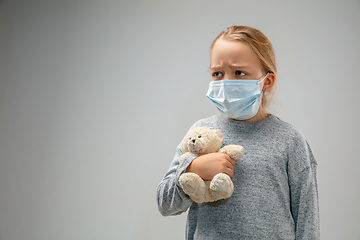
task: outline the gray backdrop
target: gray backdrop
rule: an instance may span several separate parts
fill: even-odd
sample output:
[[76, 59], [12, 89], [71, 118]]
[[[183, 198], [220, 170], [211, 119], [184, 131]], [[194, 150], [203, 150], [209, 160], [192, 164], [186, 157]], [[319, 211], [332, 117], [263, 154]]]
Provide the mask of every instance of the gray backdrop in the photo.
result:
[[217, 113], [216, 109], [205, 96], [210, 79], [209, 68], [209, 46], [218, 33], [230, 25], [249, 25], [259, 28], [271, 39], [276, 50], [279, 73], [279, 85], [277, 97], [272, 107], [272, 112], [295, 126], [305, 135], [319, 163], [318, 172], [322, 239], [358, 239], [360, 222], [359, 160], [360, 134], [359, 128], [360, 4], [359, 0], [319, 1], [234, 1], [186, 1], [132, 1], [46, 0], [20, 1], [15, 0], [0, 2], [0, 240], [155, 239], [184, 239], [186, 215], [164, 218], [158, 212], [155, 198], [157, 186], [170, 165], [176, 147], [191, 125], [197, 120]]

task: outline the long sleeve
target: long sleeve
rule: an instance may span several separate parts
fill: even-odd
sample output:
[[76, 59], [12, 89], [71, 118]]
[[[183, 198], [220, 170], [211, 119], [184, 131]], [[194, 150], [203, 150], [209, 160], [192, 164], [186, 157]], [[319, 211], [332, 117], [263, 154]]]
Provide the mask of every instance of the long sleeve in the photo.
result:
[[185, 172], [187, 168], [194, 158], [195, 157], [186, 157], [179, 165], [179, 160], [182, 153], [181, 149], [179, 145], [176, 151], [174, 159], [168, 171], [165, 175], [163, 179], [160, 183], [157, 189], [157, 198], [158, 208], [160, 212], [163, 216], [177, 215], [184, 212], [191, 206], [193, 202], [183, 191], [179, 185], [178, 182], [180, 175]]
[[289, 163], [289, 168], [288, 172], [289, 176], [289, 183], [291, 195], [291, 208], [296, 230], [296, 240], [301, 240], [310, 239], [315, 240], [320, 239], [319, 214], [319, 202], [318, 198], [317, 175], [316, 173], [317, 169], [317, 164], [309, 146], [303, 138], [302, 141], [296, 144], [297, 148], [291, 155], [292, 159]]

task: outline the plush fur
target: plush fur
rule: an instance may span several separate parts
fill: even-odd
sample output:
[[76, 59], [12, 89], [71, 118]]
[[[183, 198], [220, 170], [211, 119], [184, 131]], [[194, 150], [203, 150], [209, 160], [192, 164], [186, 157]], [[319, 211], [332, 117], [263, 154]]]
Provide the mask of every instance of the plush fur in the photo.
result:
[[[205, 154], [217, 152], [222, 152], [227, 154], [232, 158], [236, 160], [240, 159], [244, 153], [243, 147], [238, 145], [228, 145], [221, 148], [224, 138], [220, 130], [213, 130], [203, 127], [198, 127], [189, 131], [183, 140], [181, 145], [183, 153], [180, 159], [180, 163], [186, 156], [192, 156], [196, 157]], [[222, 199], [228, 198], [232, 195], [234, 188], [233, 182], [227, 174], [222, 173], [216, 174], [211, 181], [204, 181], [201, 177], [194, 173], [183, 173], [179, 179], [179, 183], [185, 193], [194, 201], [198, 203], [207, 202], [213, 202]]]

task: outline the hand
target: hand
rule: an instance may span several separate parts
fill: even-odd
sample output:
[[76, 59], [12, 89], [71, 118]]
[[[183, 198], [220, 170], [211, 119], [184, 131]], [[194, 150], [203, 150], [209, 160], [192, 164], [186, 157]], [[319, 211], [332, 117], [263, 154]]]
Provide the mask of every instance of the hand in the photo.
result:
[[232, 177], [233, 175], [235, 165], [236, 161], [232, 159], [228, 154], [222, 153], [216, 152], [218, 153], [213, 153], [202, 155], [194, 159], [185, 172], [192, 172], [198, 174], [201, 178], [205, 180], [209, 180], [213, 179], [213, 177], [219, 173], [224, 173]]

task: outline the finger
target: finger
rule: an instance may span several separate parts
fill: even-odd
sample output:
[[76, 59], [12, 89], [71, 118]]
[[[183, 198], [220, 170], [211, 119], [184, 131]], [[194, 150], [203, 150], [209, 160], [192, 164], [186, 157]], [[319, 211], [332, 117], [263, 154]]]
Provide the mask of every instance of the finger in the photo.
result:
[[235, 161], [231, 161], [233, 160], [229, 155], [225, 153], [221, 153], [221, 159], [226, 159], [228, 161], [232, 163], [237, 162], [234, 160]]
[[231, 179], [232, 177], [234, 172], [233, 169], [228, 168], [224, 170], [223, 173], [227, 174]]
[[229, 156], [228, 160], [234, 167], [236, 163], [236, 160], [235, 160], [230, 157]]

